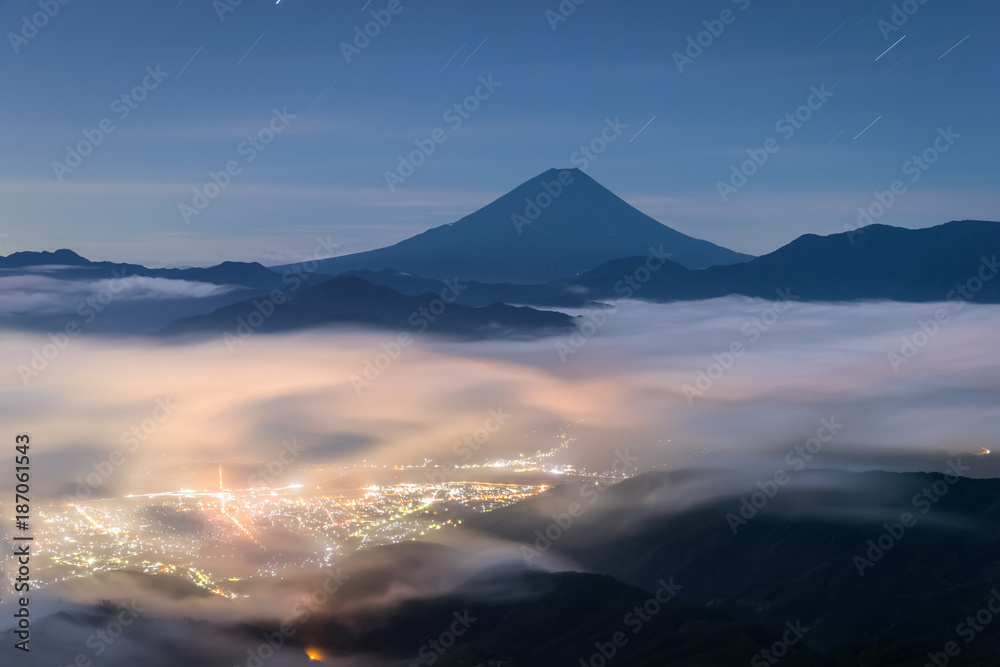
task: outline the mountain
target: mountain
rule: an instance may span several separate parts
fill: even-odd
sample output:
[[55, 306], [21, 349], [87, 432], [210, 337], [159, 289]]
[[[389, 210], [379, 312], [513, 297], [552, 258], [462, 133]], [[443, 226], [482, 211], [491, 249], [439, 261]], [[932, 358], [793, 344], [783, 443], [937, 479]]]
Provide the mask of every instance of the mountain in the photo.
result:
[[[800, 619], [810, 630], [807, 638], [813, 646], [826, 648], [918, 641], [942, 647], [953, 635], [956, 624], [986, 603], [1000, 574], [1000, 479], [974, 479], [939, 473], [844, 472], [841, 470], [786, 470], [785, 485], [709, 470], [648, 473], [611, 487], [592, 504], [580, 500], [596, 494], [591, 486], [561, 486], [521, 503], [468, 519], [464, 524], [470, 530], [538, 548], [539, 536], [574, 501], [586, 508], [544, 551], [544, 557], [573, 561], [586, 571], [608, 575], [651, 591], [662, 577], [673, 576], [685, 586], [680, 597], [690, 604], [707, 606], [776, 629], [788, 620]], [[994, 632], [993, 639], [976, 642], [1000, 655], [1000, 645]]]
[[[915, 230], [874, 224], [856, 231], [825, 236], [805, 235], [771, 253], [744, 263], [693, 270], [669, 259], [647, 264], [649, 255], [613, 259], [573, 279], [536, 285], [466, 282], [458, 302], [468, 305], [501, 302], [561, 308], [581, 307], [597, 299], [629, 297], [652, 301], [698, 300], [737, 295], [776, 299], [779, 292], [800, 301], [847, 301], [881, 299], [909, 302], [937, 302], [951, 299], [982, 303], [1000, 303], [1000, 281], [992, 279], [999, 270], [994, 258], [1000, 255], [1000, 223], [985, 221], [956, 221], [929, 228]], [[440, 281], [389, 270], [350, 272], [373, 283], [386, 285], [404, 293], [420, 293], [444, 284]], [[655, 267], [645, 281], [641, 281], [650, 265]], [[966, 297], [957, 287], [966, 288]]]
[[[694, 269], [644, 253], [610, 259], [578, 276], [541, 283], [485, 282], [448, 275], [442, 278], [394, 269], [352, 269], [341, 275], [356, 282], [333, 282], [323, 271], [282, 275], [257, 263], [226, 262], [209, 268], [153, 269], [134, 264], [90, 261], [67, 249], [50, 252], [19, 252], [0, 258], [0, 277], [30, 276], [56, 305], [34, 314], [30, 303], [15, 309], [25, 299], [11, 298], [0, 318], [5, 325], [41, 331], [65, 326], [66, 316], [76, 314], [83, 328], [94, 333], [154, 333], [170, 325], [170, 331], [231, 330], [236, 317], [253, 312], [253, 300], [275, 289], [292, 296], [292, 301], [264, 330], [285, 330], [332, 323], [353, 323], [409, 329], [409, 317], [443, 292], [451, 292], [453, 302], [435, 323], [428, 320], [417, 328], [468, 336], [505, 336], [561, 330], [572, 320], [563, 314], [501, 305], [512, 304], [545, 308], [580, 308], [601, 299], [634, 298], [657, 302], [706, 299], [737, 295], [805, 301], [889, 300], [911, 302], [988, 303], [1000, 303], [1000, 265], [1000, 222], [965, 220], [917, 230], [878, 225], [827, 236], [805, 235], [773, 252], [745, 262]], [[161, 284], [133, 284], [130, 294], [97, 307], [89, 302], [98, 291], [110, 289], [102, 281], [125, 276], [159, 278]], [[211, 290], [179, 281], [220, 286]], [[583, 173], [570, 186], [585, 183]], [[570, 202], [568, 189], [558, 201]]]
[[0, 255], [0, 267], [5, 269], [38, 266], [90, 266], [91, 262], [71, 250], [65, 249], [60, 249], [53, 252], [45, 251], [38, 252], [32, 251], [15, 252], [5, 257]]
[[[606, 643], [605, 652], [623, 665], [669, 665], [679, 667], [742, 664], [763, 646], [779, 641], [782, 633], [722, 612], [693, 606], [669, 597], [666, 589], [658, 592], [666, 602], [651, 601], [651, 593], [606, 576], [573, 572], [536, 572], [511, 563], [484, 570], [449, 593], [428, 598], [411, 598], [395, 606], [363, 612], [334, 613], [305, 624], [298, 638], [333, 655], [378, 654], [395, 660], [367, 664], [516, 667], [548, 667], [554, 665], [607, 664], [589, 659]], [[801, 644], [792, 650], [784, 662], [791, 667], [835, 664]], [[437, 638], [448, 627], [464, 630], [447, 651], [435, 651], [428, 638]], [[609, 641], [616, 632], [627, 639], [617, 647]], [[453, 623], [456, 619], [469, 619], [467, 629]], [[643, 609], [656, 609], [652, 614], [643, 613]]]
[[[693, 271], [673, 262], [666, 262], [660, 269], [652, 271], [648, 281], [632, 292], [636, 298], [657, 301], [706, 299], [736, 294], [774, 299], [778, 290], [788, 290], [797, 301], [843, 301], [877, 299], [913, 302], [961, 301], [1000, 303], [997, 257], [1000, 253], [1000, 222], [966, 220], [915, 230], [874, 224], [854, 231], [826, 236], [805, 235], [775, 251], [742, 264], [710, 267]], [[646, 256], [613, 260], [586, 273], [572, 283], [592, 298], [609, 298], [622, 295], [621, 281], [646, 263]]]
[[386, 269], [376, 272], [363, 270], [347, 272], [341, 275], [351, 275], [376, 285], [384, 285], [404, 294], [417, 295], [429, 292], [439, 293], [452, 284], [459, 293], [457, 303], [475, 307], [490, 305], [495, 303], [524, 304], [555, 308], [578, 308], [586, 306], [588, 301], [567, 289], [566, 285], [558, 283], [550, 283], [535, 285], [520, 285], [509, 283], [485, 283], [474, 281], [462, 281], [430, 279]]
[[154, 269], [136, 264], [89, 260], [68, 249], [60, 249], [53, 252], [15, 252], [5, 257], [0, 255], [0, 270], [7, 270], [6, 274], [31, 272], [43, 270], [47, 277], [69, 280], [91, 280], [107, 278], [137, 276], [210, 283], [218, 285], [229, 285], [254, 289], [275, 289], [283, 286], [282, 276], [258, 263], [234, 262], [228, 261], [208, 268]]
[[650, 246], [669, 254], [674, 261], [690, 269], [744, 262], [752, 257], [677, 232], [634, 208], [578, 169], [549, 170], [524, 183], [488, 205], [454, 223], [439, 226], [388, 247], [319, 261], [319, 272], [337, 274], [355, 270], [381, 271], [386, 268], [430, 278], [447, 279], [456, 278], [480, 282], [541, 283], [570, 278], [615, 258], [649, 254]]
[[[27, 665], [69, 664], [95, 628], [107, 627], [119, 611], [114, 596], [143, 611], [106, 656], [108, 665], [244, 664], [266, 637], [284, 637], [281, 664], [307, 664], [307, 649], [330, 663], [387, 667], [416, 664], [444, 667], [661, 666], [907, 667], [919, 664], [980, 667], [1000, 665], [1000, 635], [994, 625], [1000, 558], [1000, 481], [939, 473], [853, 472], [787, 468], [783, 485], [768, 464], [764, 477], [707, 469], [647, 473], [611, 486], [596, 479], [572, 481], [505, 508], [469, 515], [443, 542], [403, 541], [346, 554], [326, 568], [280, 577], [248, 577], [243, 584], [247, 602], [212, 595], [173, 575], [110, 572], [55, 584], [36, 594], [33, 625], [42, 642]], [[272, 595], [279, 586], [284, 600], [306, 600], [274, 611], [255, 602], [255, 594]], [[980, 473], [979, 463], [955, 456], [952, 471]], [[164, 659], [162, 636], [177, 637], [177, 649]], [[289, 607], [298, 615], [290, 625], [279, 612]], [[58, 613], [47, 613], [47, 599], [60, 600]], [[729, 515], [748, 517], [734, 525]]]
[[[353, 324], [416, 333], [425, 331], [471, 338], [486, 338], [544, 334], [567, 331], [572, 327], [573, 319], [565, 314], [495, 303], [484, 307], [473, 308], [454, 303], [452, 293], [405, 295], [387, 287], [374, 285], [354, 276], [338, 276], [296, 292], [289, 291], [281, 303], [268, 299], [251, 299], [228, 305], [211, 313], [178, 320], [165, 329], [166, 334], [235, 332], [240, 321], [249, 322], [255, 331], [266, 332], [290, 331], [336, 324]], [[251, 313], [259, 313], [260, 324], [254, 326]]]
[[258, 263], [226, 262], [208, 268], [185, 268], [155, 269], [136, 264], [89, 260], [68, 249], [62, 249], [52, 252], [19, 252], [0, 258], [0, 280], [9, 281], [14, 286], [0, 311], [0, 324], [24, 330], [39, 331], [63, 330], [70, 322], [89, 334], [153, 334], [177, 319], [211, 312], [224, 306], [269, 291], [319, 282], [330, 277], [317, 275], [282, 276]]
[[[292, 609], [302, 609], [293, 622], [280, 623], [271, 609], [260, 607], [243, 620], [239, 613], [254, 606], [217, 596], [213, 599], [176, 575], [115, 572], [53, 584], [35, 604], [32, 626], [36, 637], [44, 638], [17, 666], [29, 667], [71, 664], [87, 640], [106, 649], [99, 664], [106, 667], [147, 666], [291, 665], [328, 664], [361, 667], [400, 667], [416, 665], [443, 667], [539, 667], [611, 664], [600, 661], [600, 647], [620, 665], [689, 667], [743, 665], [763, 647], [780, 642], [784, 628], [773, 629], [740, 620], [731, 614], [688, 604], [662, 589], [659, 602], [648, 592], [606, 576], [574, 572], [542, 573], [511, 562], [481, 569], [459, 585], [419, 596], [414, 589], [436, 567], [439, 580], [443, 564], [455, 572], [469, 569], [455, 551], [428, 543], [403, 543], [372, 549], [301, 581], [282, 577], [280, 584], [291, 592], [302, 590]], [[794, 643], [781, 662], [789, 667], [833, 667], [856, 664], [854, 650], [835, 656], [811, 649], [806, 640]], [[124, 610], [128, 630], [113, 642], [96, 644], [94, 632], [112, 626]], [[59, 596], [80, 597], [80, 588], [115, 596], [72, 603]], [[318, 595], [331, 580], [342, 580], [333, 595]], [[269, 638], [281, 647], [271, 655], [261, 648]], [[379, 567], [392, 561], [394, 568]]]

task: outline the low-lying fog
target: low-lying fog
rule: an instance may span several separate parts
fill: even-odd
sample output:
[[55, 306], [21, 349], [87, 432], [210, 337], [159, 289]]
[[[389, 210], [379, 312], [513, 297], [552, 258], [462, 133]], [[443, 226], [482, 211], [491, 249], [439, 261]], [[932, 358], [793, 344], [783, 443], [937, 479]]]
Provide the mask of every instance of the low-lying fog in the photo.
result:
[[[674, 304], [620, 303], [615, 309], [583, 314], [578, 334], [527, 341], [456, 342], [415, 334], [410, 346], [398, 346], [396, 331], [320, 330], [294, 335], [253, 335], [229, 348], [221, 337], [195, 343], [163, 344], [144, 338], [79, 337], [55, 342], [44, 334], [5, 333], [0, 353], [9, 381], [3, 385], [0, 413], [9, 430], [33, 435], [36, 493], [64, 494], [117, 448], [125, 458], [102, 491], [107, 494], [174, 489], [171, 464], [221, 461], [229, 465], [274, 461], [291, 441], [301, 450], [296, 462], [392, 465], [450, 458], [453, 444], [489, 425], [493, 430], [472, 461], [550, 448], [567, 423], [576, 439], [559, 461], [601, 469], [610, 466], [616, 450], [627, 449], [641, 460], [638, 468], [747, 465], [745, 454], [780, 456], [818, 434], [824, 437], [823, 453], [812, 464], [939, 469], [938, 463], [905, 463], [895, 457], [916, 452], [928, 461], [944, 461], [949, 453], [976, 453], [993, 447], [1000, 422], [1000, 356], [994, 352], [1000, 307], [968, 304], [801, 304], [731, 298]], [[503, 415], [498, 429], [490, 413]]]

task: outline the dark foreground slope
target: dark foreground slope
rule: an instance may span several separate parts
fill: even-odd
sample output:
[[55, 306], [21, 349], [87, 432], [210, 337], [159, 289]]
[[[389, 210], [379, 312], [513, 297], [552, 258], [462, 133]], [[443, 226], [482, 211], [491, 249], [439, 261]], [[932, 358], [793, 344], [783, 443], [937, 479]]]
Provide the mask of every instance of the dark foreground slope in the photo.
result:
[[[957, 625], [986, 605], [1000, 582], [1000, 480], [957, 478], [943, 474], [891, 473], [801, 472], [786, 486], [746, 484], [725, 476], [708, 473], [647, 474], [613, 487], [590, 509], [585, 490], [567, 487], [518, 505], [475, 518], [469, 526], [494, 536], [530, 545], [538, 563], [557, 555], [650, 591], [662, 577], [672, 576], [685, 585], [683, 599], [777, 629], [786, 620], [801, 619], [808, 627], [811, 645], [835, 652], [843, 647], [928, 641], [942, 646], [958, 636]], [[546, 549], [538, 536], [574, 501], [589, 509]], [[979, 648], [999, 649], [1000, 624], [975, 639]]]
[[[708, 471], [646, 474], [608, 488], [589, 482], [560, 486], [526, 502], [468, 520], [455, 534], [457, 546], [412, 542], [359, 551], [317, 574], [246, 583], [249, 601], [277, 593], [287, 601], [276, 608], [216, 598], [190, 586], [164, 586], [161, 577], [134, 575], [97, 590], [161, 604], [142, 614], [104, 663], [116, 667], [141, 657], [151, 665], [170, 664], [163, 656], [182, 655], [200, 665], [243, 664], [267, 637], [283, 637], [283, 647], [268, 664], [307, 664], [306, 652], [350, 665], [399, 667], [405, 665], [536, 667], [618, 664], [634, 667], [782, 665], [832, 667], [984, 666], [1000, 664], [1000, 619], [997, 615], [1000, 579], [1000, 480], [917, 473], [790, 472], [790, 483], [764, 490], [750, 478]], [[79, 647], [61, 636], [82, 636], [108, 622], [118, 607], [104, 603], [35, 619], [36, 635], [51, 639], [45, 659], [68, 661]], [[741, 500], [770, 489], [771, 495], [752, 514]], [[293, 614], [287, 635], [271, 614]], [[173, 614], [164, 612], [164, 599], [175, 605]]]

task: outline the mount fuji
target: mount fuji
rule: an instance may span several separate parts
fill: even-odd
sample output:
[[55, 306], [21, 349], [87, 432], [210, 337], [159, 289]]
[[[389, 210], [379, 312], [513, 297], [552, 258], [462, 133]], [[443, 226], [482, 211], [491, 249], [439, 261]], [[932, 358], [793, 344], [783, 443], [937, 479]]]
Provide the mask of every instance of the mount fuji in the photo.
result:
[[579, 169], [551, 169], [527, 181], [486, 206], [453, 223], [438, 226], [389, 247], [321, 260], [318, 271], [332, 275], [358, 270], [379, 271], [387, 269], [432, 278], [527, 284], [572, 278], [611, 260], [650, 253], [651, 247], [668, 254], [672, 261], [690, 269], [746, 262], [754, 258], [672, 230], [630, 205]]

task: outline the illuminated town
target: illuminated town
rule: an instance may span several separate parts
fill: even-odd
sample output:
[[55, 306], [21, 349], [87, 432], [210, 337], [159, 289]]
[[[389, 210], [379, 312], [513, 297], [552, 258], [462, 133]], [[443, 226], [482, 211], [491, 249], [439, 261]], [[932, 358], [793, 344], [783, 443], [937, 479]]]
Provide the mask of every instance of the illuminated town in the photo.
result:
[[[248, 581], [324, 565], [358, 549], [432, 537], [429, 533], [458, 525], [473, 513], [486, 512], [527, 499], [568, 478], [601, 478], [613, 483], [627, 476], [591, 473], [551, 461], [574, 440], [562, 434], [556, 447], [527, 456], [469, 464], [369, 466], [391, 481], [347, 488], [348, 475], [368, 465], [345, 467], [303, 467], [293, 471], [308, 483], [286, 483], [277, 489], [259, 484], [241, 489], [227, 489], [220, 464], [218, 489], [188, 489], [115, 498], [74, 500], [38, 507], [34, 521], [34, 585], [37, 589], [63, 580], [115, 569], [175, 574], [217, 594], [238, 597]], [[308, 479], [339, 470], [333, 480]]]

